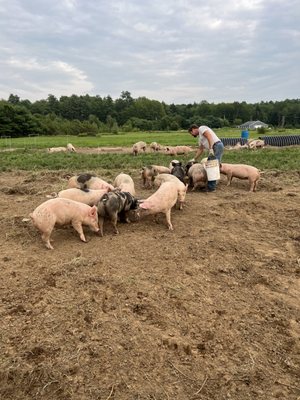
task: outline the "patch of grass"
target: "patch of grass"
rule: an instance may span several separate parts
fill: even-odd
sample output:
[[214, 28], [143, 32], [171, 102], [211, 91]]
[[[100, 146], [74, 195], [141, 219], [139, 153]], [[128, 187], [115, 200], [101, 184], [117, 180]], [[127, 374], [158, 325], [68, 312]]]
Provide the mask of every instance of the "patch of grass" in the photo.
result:
[[[152, 153], [140, 154], [134, 157], [132, 154], [118, 154], [114, 153], [104, 154], [53, 153], [52, 154], [44, 152], [31, 150], [19, 150], [12, 152], [2, 152], [0, 159], [0, 171], [14, 170], [18, 169], [23, 170], [64, 170], [81, 172], [95, 170], [100, 168], [106, 170], [116, 169], [121, 171], [128, 170], [136, 170], [146, 165], [156, 164], [168, 166], [173, 157], [185, 163], [195, 155], [194, 151], [187, 155], [174, 157], [161, 153]], [[275, 169], [288, 171], [300, 170], [300, 147], [290, 147], [292, 148], [272, 149], [231, 151], [225, 150], [223, 158], [223, 162], [232, 163], [240, 163], [252, 165], [262, 170], [269, 169]]]
[[[103, 134], [99, 137], [95, 136], [87, 136], [83, 137], [77, 136], [39, 136], [16, 138], [0, 138], [0, 148], [45, 149], [51, 147], [65, 146], [71, 142], [75, 147], [130, 147], [135, 143], [142, 140], [149, 144], [154, 141], [164, 145], [196, 145], [196, 140], [185, 131], [145, 132], [135, 132], [123, 133], [118, 135], [110, 134]], [[220, 138], [241, 137], [241, 129], [235, 128], [222, 128], [214, 130]], [[271, 136], [274, 135], [284, 135], [299, 134], [300, 130], [295, 129], [291, 130], [286, 129], [284, 132], [276, 130], [268, 130], [265, 135]], [[256, 138], [261, 135], [255, 131], [250, 131], [248, 136], [252, 139]]]

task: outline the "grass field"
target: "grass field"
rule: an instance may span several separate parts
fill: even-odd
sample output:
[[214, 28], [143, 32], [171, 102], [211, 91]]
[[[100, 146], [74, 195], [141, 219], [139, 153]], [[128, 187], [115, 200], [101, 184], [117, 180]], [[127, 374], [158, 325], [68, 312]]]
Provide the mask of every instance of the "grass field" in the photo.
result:
[[[25, 170], [38, 170], [42, 169], [57, 170], [84, 171], [102, 169], [112, 169], [127, 170], [139, 168], [145, 165], [154, 164], [168, 165], [171, 157], [162, 153], [146, 153], [134, 157], [130, 154], [106, 153], [102, 154], [62, 153], [54, 153], [50, 154], [45, 151], [48, 147], [61, 146], [66, 146], [69, 142], [78, 148], [117, 147], [130, 147], [136, 142], [142, 140], [149, 144], [154, 141], [164, 145], [187, 145], [196, 146], [198, 142], [185, 131], [176, 132], [134, 132], [118, 135], [104, 134], [100, 137], [56, 136], [35, 136], [23, 138], [0, 138], [0, 147], [4, 150], [17, 149], [13, 151], [2, 151], [0, 158], [0, 170], [4, 171], [16, 169]], [[225, 151], [222, 162], [251, 164], [261, 169], [300, 170], [300, 147], [295, 147], [276, 149], [266, 149], [255, 151]], [[217, 130], [218, 137], [240, 137], [241, 133], [239, 129], [225, 128]], [[175, 157], [184, 162], [193, 157], [194, 152], [184, 156]], [[250, 138], [258, 137], [257, 132], [250, 132]], [[284, 134], [295, 134], [299, 132], [285, 130]], [[277, 132], [272, 131], [272, 135]]]
[[[131, 154], [106, 153], [102, 154], [56, 153], [48, 153], [42, 150], [37, 150], [21, 149], [11, 152], [2, 152], [0, 158], [0, 171], [19, 170], [39, 170], [43, 169], [76, 171], [80, 172], [97, 170], [98, 169], [116, 169], [124, 172], [140, 168], [143, 166], [153, 164], [168, 165], [172, 157], [162, 153], [150, 153], [140, 154], [135, 157]], [[232, 151], [225, 151], [222, 162], [250, 164], [262, 170], [271, 169], [290, 171], [300, 170], [300, 147], [289, 147], [291, 148], [272, 149]], [[175, 158], [184, 162], [193, 157], [194, 153], [183, 156], [178, 156]]]
[[[154, 141], [164, 145], [195, 145], [196, 143], [195, 139], [188, 134], [187, 131], [175, 131], [170, 132], [131, 132], [117, 135], [109, 134], [103, 134], [100, 136], [87, 136], [83, 137], [77, 136], [35, 136], [18, 138], [0, 137], [0, 148], [15, 148], [36, 149], [40, 149], [57, 146], [65, 146], [69, 143], [71, 143], [76, 147], [94, 147], [117, 146], [131, 147], [136, 142], [142, 140], [149, 144]], [[215, 130], [219, 138], [241, 137], [241, 130], [234, 128], [224, 128]], [[300, 129], [295, 130], [273, 131], [268, 131], [268, 135], [283, 135], [300, 134]], [[256, 138], [261, 135], [254, 131], [249, 131], [250, 138]]]

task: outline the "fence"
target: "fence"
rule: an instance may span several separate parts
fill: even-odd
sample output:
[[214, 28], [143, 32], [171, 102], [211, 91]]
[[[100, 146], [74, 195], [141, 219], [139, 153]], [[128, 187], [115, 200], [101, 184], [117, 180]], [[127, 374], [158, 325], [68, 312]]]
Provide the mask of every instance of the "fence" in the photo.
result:
[[[300, 135], [287, 135], [283, 136], [262, 136], [258, 138], [264, 140], [266, 146], [267, 145], [280, 147], [285, 146], [296, 145], [300, 145]], [[220, 140], [223, 142], [224, 146], [234, 146], [239, 142], [240, 142], [242, 146], [243, 144], [247, 143], [247, 139], [241, 138], [221, 138]]]

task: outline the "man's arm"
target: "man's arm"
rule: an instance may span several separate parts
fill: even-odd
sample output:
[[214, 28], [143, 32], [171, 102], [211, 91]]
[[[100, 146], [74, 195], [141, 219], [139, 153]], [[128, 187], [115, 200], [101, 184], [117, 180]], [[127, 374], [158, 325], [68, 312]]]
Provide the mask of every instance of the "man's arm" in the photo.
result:
[[203, 135], [208, 141], [209, 145], [209, 149], [210, 151], [213, 147], [213, 140], [212, 136], [208, 130], [206, 130], [203, 134]]
[[205, 147], [201, 144], [197, 150], [195, 155], [194, 159], [197, 160], [203, 152], [204, 148]]

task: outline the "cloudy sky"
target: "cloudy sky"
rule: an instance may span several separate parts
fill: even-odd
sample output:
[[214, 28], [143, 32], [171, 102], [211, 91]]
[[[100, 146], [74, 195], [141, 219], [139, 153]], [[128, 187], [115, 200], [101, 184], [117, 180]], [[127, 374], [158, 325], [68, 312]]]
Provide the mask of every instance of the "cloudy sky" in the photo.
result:
[[251, 103], [262, 101], [291, 99], [300, 98], [300, 0], [292, 0], [123, 0], [0, 0], [0, 98], [7, 99], [11, 93], [32, 101], [47, 98], [49, 93], [59, 98], [64, 95], [93, 95], [119, 97], [122, 91], [129, 91], [134, 98], [144, 96], [171, 104], [191, 103], [206, 100], [213, 103], [239, 101]]

